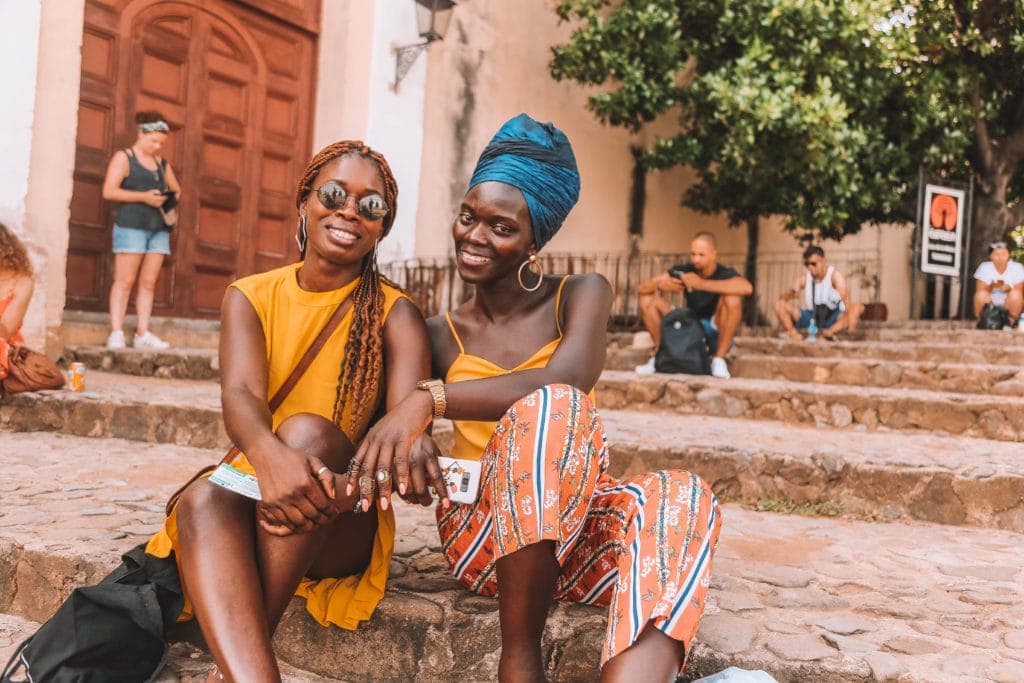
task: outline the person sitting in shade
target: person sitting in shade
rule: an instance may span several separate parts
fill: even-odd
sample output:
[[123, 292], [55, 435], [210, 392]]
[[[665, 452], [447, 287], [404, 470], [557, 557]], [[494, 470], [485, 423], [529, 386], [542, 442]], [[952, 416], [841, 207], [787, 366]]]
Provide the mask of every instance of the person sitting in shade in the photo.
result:
[[1020, 316], [1024, 310], [1024, 265], [1010, 259], [1010, 252], [1006, 241], [998, 241], [989, 245], [989, 260], [981, 263], [975, 272], [976, 290], [974, 298], [974, 313], [977, 318], [985, 306], [990, 303], [995, 306], [1005, 308], [1008, 313], [1010, 326], [1019, 325], [1024, 332], [1024, 319]]
[[[804, 338], [798, 330], [807, 330], [813, 320], [824, 338], [831, 340], [844, 329], [854, 333], [864, 310], [863, 304], [852, 304], [845, 277], [836, 267], [828, 262], [823, 249], [819, 246], [810, 246], [803, 252], [803, 262], [807, 272], [795, 280], [792, 287], [784, 292], [775, 303], [774, 311], [789, 338], [799, 342]], [[791, 302], [800, 299], [799, 312], [793, 309]]]
[[[660, 345], [661, 321], [674, 307], [660, 292], [685, 292], [686, 305], [700, 319], [705, 331], [709, 351], [713, 354], [710, 370], [713, 376], [725, 379], [731, 377], [724, 357], [730, 349], [741, 320], [742, 298], [753, 293], [752, 284], [732, 268], [718, 263], [717, 240], [711, 232], [699, 232], [691, 243], [690, 263], [674, 265], [670, 270], [639, 284], [637, 288], [640, 314], [645, 328], [651, 335], [656, 349]], [[636, 372], [644, 375], [655, 372], [653, 355], [649, 362], [636, 367]]]

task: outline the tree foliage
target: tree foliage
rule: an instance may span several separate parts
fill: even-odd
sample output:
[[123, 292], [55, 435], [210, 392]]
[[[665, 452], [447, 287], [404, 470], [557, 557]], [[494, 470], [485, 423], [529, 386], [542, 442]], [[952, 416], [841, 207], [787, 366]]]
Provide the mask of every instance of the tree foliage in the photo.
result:
[[918, 168], [923, 165], [930, 173], [963, 178], [973, 169], [978, 179], [978, 212], [989, 211], [977, 235], [1001, 234], [1024, 220], [1018, 170], [1024, 151], [1024, 35], [1020, 0], [560, 0], [555, 11], [574, 27], [568, 43], [553, 47], [552, 76], [602, 87], [589, 98], [589, 106], [603, 122], [636, 130], [666, 113], [678, 117], [677, 133], [656, 140], [645, 157], [650, 169], [684, 164], [695, 168], [699, 182], [687, 189], [683, 202], [703, 212], [726, 212], [732, 224], [771, 214], [785, 215], [788, 228], [835, 238], [858, 231], [862, 224], [913, 219]]

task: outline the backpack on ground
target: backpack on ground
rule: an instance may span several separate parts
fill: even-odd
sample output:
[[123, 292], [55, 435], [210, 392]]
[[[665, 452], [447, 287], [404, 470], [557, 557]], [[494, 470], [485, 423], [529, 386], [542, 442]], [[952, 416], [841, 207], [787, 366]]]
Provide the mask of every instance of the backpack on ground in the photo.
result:
[[168, 652], [165, 633], [175, 622], [183, 607], [184, 599], [173, 554], [166, 559], [144, 554], [144, 546], [140, 545], [122, 556], [122, 564], [98, 584], [75, 589], [52, 617], [33, 635], [20, 644], [0, 674], [0, 682], [5, 683], [16, 680], [45, 681], [49, 683], [133, 683], [155, 680], [165, 663]]
[[677, 308], [666, 314], [661, 323], [661, 341], [655, 356], [655, 370], [660, 373], [680, 373], [700, 375], [710, 374], [710, 357], [704, 328], [699, 318], [687, 308]]
[[977, 328], [984, 330], [1002, 330], [1004, 326], [1009, 325], [1009, 313], [1007, 309], [993, 305], [992, 303], [986, 303], [979, 316]]

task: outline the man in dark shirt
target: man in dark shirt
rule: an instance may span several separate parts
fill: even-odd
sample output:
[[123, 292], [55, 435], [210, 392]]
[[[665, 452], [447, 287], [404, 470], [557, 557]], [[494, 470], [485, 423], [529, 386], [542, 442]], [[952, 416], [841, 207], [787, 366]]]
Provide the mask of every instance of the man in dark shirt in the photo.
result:
[[[709, 349], [713, 355], [710, 372], [714, 377], [725, 378], [730, 377], [725, 360], [740, 322], [742, 297], [752, 295], [752, 284], [733, 269], [717, 262], [717, 243], [714, 235], [708, 232], [700, 232], [691, 243], [690, 263], [674, 266], [668, 271], [638, 285], [640, 315], [657, 348], [660, 342], [661, 321], [672, 308], [671, 302], [661, 296], [659, 292], [685, 292], [686, 304], [700, 319], [705, 329]], [[654, 358], [635, 369], [638, 373], [647, 374], [654, 372]]]

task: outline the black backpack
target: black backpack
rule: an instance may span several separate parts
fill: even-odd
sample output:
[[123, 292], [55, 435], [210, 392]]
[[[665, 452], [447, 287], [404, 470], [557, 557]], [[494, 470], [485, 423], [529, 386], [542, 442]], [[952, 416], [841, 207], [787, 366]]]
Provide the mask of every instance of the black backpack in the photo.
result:
[[655, 356], [655, 370], [660, 373], [681, 373], [699, 375], [710, 375], [710, 355], [703, 325], [693, 312], [686, 308], [677, 308], [666, 314], [661, 323], [661, 341]]
[[1009, 313], [1006, 308], [996, 306], [991, 303], [987, 303], [983, 308], [978, 318], [977, 328], [984, 330], [1002, 330], [1004, 326], [1009, 325]]
[[168, 648], [165, 638], [166, 632], [175, 622], [183, 607], [184, 601], [174, 557], [158, 558], [144, 553], [141, 545], [122, 556], [122, 564], [98, 584], [75, 589], [57, 611], [38, 631], [19, 646], [0, 674], [0, 682], [9, 683], [21, 671], [29, 680], [53, 683], [132, 683], [155, 680], [166, 660]]

